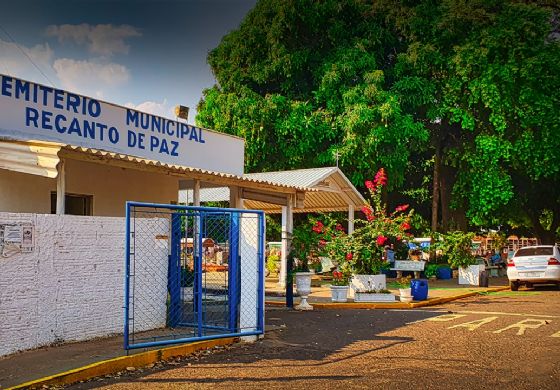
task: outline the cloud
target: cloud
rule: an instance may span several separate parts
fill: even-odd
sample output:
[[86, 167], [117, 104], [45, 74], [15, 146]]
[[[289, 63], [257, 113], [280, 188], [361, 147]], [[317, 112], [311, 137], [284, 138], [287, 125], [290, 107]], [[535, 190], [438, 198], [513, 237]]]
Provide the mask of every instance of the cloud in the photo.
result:
[[88, 25], [90, 24], [85, 24], [75, 25], [66, 24], [60, 25], [51, 25], [47, 27], [46, 32], [47, 36], [57, 37], [60, 43], [69, 40], [81, 45], [87, 45], [89, 50], [92, 54], [104, 56], [110, 56], [116, 53], [127, 54], [130, 46], [125, 43], [125, 39], [137, 37], [142, 35], [138, 29], [129, 25], [124, 25], [116, 26], [109, 24]]
[[76, 60], [65, 58], [55, 60], [53, 66], [63, 88], [79, 93], [86, 94], [94, 94], [98, 97], [103, 97], [103, 88], [109, 87], [112, 88], [126, 83], [130, 79], [130, 74], [128, 70], [125, 66], [114, 63], [100, 63], [92, 61], [82, 60]]
[[146, 101], [141, 103], [137, 105], [130, 103], [125, 104], [126, 107], [138, 110], [139, 111], [149, 113], [151, 114], [174, 119], [174, 114], [173, 107], [169, 106], [167, 99], [165, 99], [160, 103], [152, 101]]
[[54, 54], [48, 43], [43, 44], [39, 44], [30, 48], [21, 45], [17, 46], [15, 43], [4, 41], [0, 39], [0, 72], [22, 78], [36, 80], [44, 84], [47, 80], [44, 78], [33, 64], [34, 62], [40, 70], [50, 76], [52, 76], [52, 69], [51, 64]]

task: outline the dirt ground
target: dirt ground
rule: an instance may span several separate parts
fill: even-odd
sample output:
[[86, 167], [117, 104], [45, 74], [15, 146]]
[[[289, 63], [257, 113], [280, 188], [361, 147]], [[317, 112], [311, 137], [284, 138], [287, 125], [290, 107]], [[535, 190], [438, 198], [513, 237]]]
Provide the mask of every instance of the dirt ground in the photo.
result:
[[70, 387], [74, 389], [230, 388], [289, 389], [376, 388], [407, 389], [411, 388], [482, 389], [558, 389], [560, 377], [560, 292], [553, 288], [539, 288], [535, 290], [482, 295], [426, 310], [327, 310], [302, 313], [283, 309], [267, 308], [267, 333], [265, 338], [253, 344], [245, 344], [198, 355], [152, 368], [125, 373], [116, 378], [100, 378]]

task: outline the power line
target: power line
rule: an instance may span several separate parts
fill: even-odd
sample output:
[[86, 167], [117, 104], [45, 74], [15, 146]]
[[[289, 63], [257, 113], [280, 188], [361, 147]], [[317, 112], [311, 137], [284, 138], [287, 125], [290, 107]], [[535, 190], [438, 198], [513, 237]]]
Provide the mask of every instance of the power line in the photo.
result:
[[9, 33], [0, 23], [0, 28], [16, 46], [25, 56], [41, 74], [44, 76], [46, 80], [50, 83], [51, 87], [55, 88], [54, 84], [49, 78], [39, 67], [25, 51], [21, 47]]

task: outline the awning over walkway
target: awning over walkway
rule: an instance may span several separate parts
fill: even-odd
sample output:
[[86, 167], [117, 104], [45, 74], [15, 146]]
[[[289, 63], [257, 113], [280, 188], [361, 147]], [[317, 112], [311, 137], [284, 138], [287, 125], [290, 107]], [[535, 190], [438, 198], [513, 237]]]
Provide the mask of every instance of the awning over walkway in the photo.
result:
[[[293, 186], [306, 192], [302, 204], [295, 204], [294, 213], [348, 211], [350, 205], [359, 209], [366, 201], [338, 167], [325, 167], [318, 168], [248, 174], [243, 175], [245, 179], [261, 181], [286, 186]], [[245, 191], [245, 195], [241, 194], [246, 208], [262, 210], [268, 213], [282, 213], [282, 206], [286, 206], [285, 200], [271, 197], [261, 196], [260, 197]], [[201, 202], [220, 201], [227, 201], [229, 197], [229, 188], [224, 187], [220, 188], [201, 188]], [[192, 200], [192, 196], [185, 198], [188, 204]]]

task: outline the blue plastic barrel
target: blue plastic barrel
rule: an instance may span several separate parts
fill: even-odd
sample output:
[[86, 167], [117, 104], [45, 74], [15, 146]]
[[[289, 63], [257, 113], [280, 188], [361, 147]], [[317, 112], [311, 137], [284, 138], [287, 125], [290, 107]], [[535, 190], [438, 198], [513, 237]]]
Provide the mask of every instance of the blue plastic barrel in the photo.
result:
[[419, 301], [426, 300], [428, 296], [428, 280], [426, 279], [415, 279], [411, 280], [411, 291], [413, 298], [415, 301]]
[[452, 277], [452, 273], [451, 268], [447, 267], [441, 267], [437, 269], [437, 278], [440, 279], [451, 279]]

